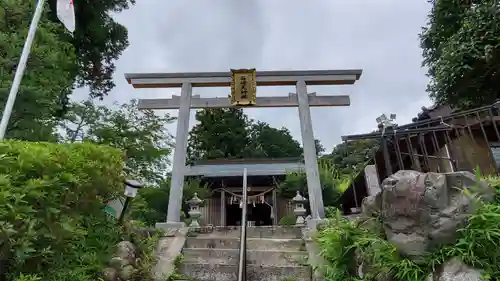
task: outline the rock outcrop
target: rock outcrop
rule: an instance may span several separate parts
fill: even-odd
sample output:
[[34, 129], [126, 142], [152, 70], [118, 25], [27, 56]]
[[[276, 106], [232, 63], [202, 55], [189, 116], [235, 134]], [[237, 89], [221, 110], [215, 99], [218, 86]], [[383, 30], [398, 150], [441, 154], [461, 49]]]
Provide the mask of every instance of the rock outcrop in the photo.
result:
[[[401, 255], [413, 260], [418, 260], [434, 248], [444, 244], [453, 243], [457, 235], [457, 231], [464, 223], [468, 214], [474, 207], [474, 202], [471, 193], [477, 194], [488, 200], [492, 198], [493, 194], [487, 184], [482, 182], [476, 182], [474, 175], [468, 172], [457, 172], [444, 174], [434, 173], [425, 173], [409, 170], [401, 170], [386, 179], [382, 182], [382, 191], [376, 195], [365, 198], [363, 202], [363, 215], [370, 217], [379, 214], [387, 240], [396, 246]], [[469, 192], [462, 192], [466, 189], [472, 190]]]
[[117, 244], [115, 253], [110, 261], [110, 267], [106, 268], [103, 272], [103, 279], [106, 281], [127, 281], [131, 279], [133, 275], [137, 270], [136, 268], [137, 264], [137, 250], [134, 244], [129, 241], [123, 241]]
[[426, 281], [481, 281], [485, 280], [482, 275], [481, 271], [470, 267], [462, 263], [457, 257], [446, 262], [442, 265], [440, 270], [434, 273], [429, 274]]

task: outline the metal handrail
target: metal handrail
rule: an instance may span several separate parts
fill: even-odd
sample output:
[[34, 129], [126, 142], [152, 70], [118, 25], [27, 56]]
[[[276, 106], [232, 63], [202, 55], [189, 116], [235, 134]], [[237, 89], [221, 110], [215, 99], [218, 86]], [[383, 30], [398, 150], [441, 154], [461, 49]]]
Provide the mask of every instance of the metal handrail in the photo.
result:
[[243, 172], [242, 200], [242, 214], [241, 223], [240, 246], [239, 253], [238, 276], [238, 281], [246, 281], [246, 244], [247, 216], [247, 200], [248, 202], [247, 195], [247, 169], [245, 168]]

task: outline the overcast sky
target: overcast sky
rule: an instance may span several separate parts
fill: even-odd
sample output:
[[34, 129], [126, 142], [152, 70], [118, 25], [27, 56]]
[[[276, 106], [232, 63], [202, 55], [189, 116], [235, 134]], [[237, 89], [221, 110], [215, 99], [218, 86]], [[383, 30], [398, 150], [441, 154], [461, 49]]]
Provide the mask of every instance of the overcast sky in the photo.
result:
[[[115, 79], [117, 86], [105, 100], [106, 104], [114, 101], [125, 102], [133, 98], [166, 98], [181, 91], [170, 89], [133, 89], [124, 78], [124, 73], [151, 72], [200, 72], [227, 71], [231, 68], [254, 68], [264, 70], [364, 69], [361, 78], [355, 85], [310, 87], [308, 91], [320, 94], [351, 94], [351, 106], [340, 108], [312, 108], [312, 117], [315, 135], [329, 151], [341, 141], [341, 135], [368, 132], [376, 128], [375, 118], [384, 113], [396, 113], [398, 124], [408, 123], [419, 112], [421, 107], [431, 105], [425, 90], [428, 80], [425, 69], [421, 68], [421, 50], [419, 46], [418, 34], [425, 23], [430, 6], [425, 0], [408, 1], [390, 0], [224, 0], [139, 0], [133, 8], [118, 15], [116, 19], [128, 28], [130, 45], [118, 61]], [[275, 127], [287, 127], [296, 139], [301, 141], [297, 108], [279, 109], [245, 109], [246, 113], [252, 118], [266, 122]], [[296, 90], [292, 87], [258, 87], [258, 96], [278, 95], [283, 96]], [[207, 89], [195, 88], [194, 93], [206, 97], [227, 96], [230, 88], [217, 88]], [[83, 90], [79, 90], [74, 98], [83, 99], [87, 93]], [[167, 126], [170, 132], [175, 135], [175, 124]], [[195, 122], [193, 110], [191, 125]]]

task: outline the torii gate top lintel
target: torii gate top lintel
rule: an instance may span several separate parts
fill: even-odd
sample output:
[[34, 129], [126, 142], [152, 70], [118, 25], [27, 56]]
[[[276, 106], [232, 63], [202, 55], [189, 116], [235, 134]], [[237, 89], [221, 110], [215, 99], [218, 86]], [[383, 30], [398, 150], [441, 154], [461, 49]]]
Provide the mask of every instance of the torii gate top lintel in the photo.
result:
[[[343, 85], [354, 84], [360, 77], [362, 73], [362, 69], [351, 69], [347, 70], [311, 70], [289, 71], [256, 71], [257, 86], [295, 86], [298, 80], [304, 80], [307, 85]], [[195, 72], [191, 73], [126, 73], [124, 78], [135, 88], [180, 88], [184, 82], [189, 82], [194, 87], [229, 87], [231, 84], [231, 72]]]

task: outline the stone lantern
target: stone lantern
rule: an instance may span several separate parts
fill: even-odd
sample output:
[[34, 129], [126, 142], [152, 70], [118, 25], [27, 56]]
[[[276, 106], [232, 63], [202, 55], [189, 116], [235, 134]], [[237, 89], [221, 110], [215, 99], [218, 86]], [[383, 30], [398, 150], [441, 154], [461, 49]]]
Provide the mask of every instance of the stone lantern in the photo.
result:
[[292, 201], [295, 205], [294, 211], [293, 211], [297, 218], [296, 219], [296, 225], [304, 225], [305, 221], [304, 215], [305, 216], [307, 212], [307, 211], [304, 206], [304, 205], [308, 200], [304, 197], [301, 195], [299, 191], [298, 190], [296, 196], [292, 198]]
[[190, 223], [189, 227], [200, 227], [200, 225], [198, 221], [201, 216], [200, 207], [200, 206], [203, 201], [197, 195], [197, 193], [194, 193], [194, 195], [190, 200], [186, 201], [190, 208], [188, 212], [189, 215], [191, 219], [191, 223]]

